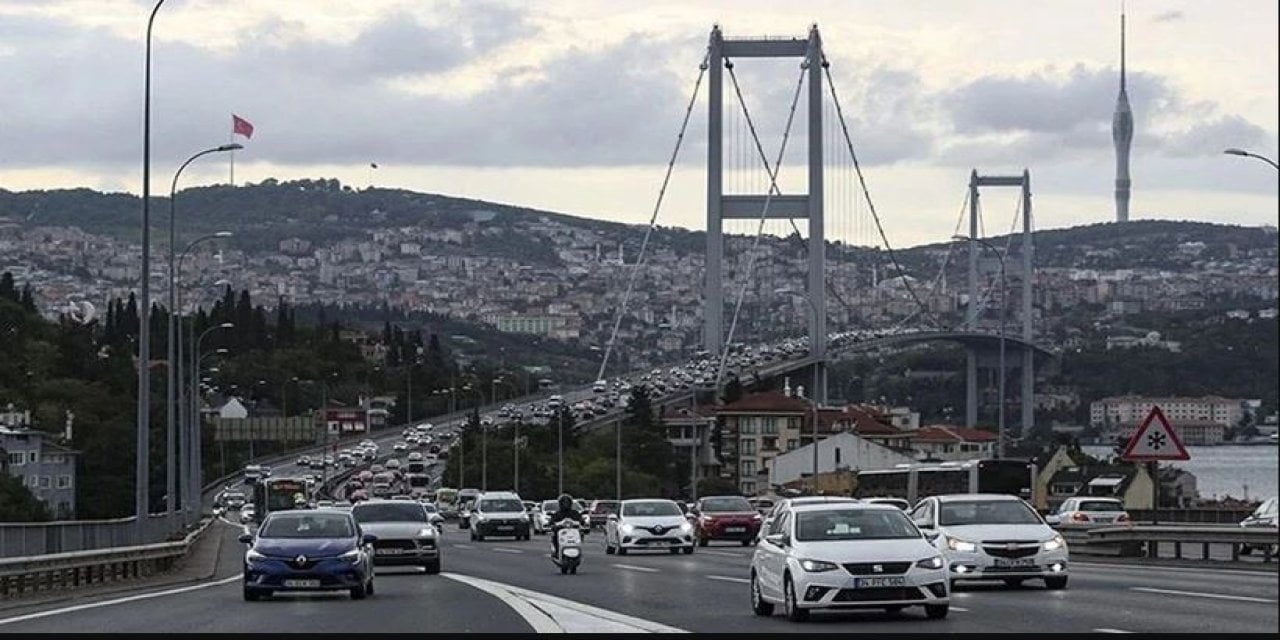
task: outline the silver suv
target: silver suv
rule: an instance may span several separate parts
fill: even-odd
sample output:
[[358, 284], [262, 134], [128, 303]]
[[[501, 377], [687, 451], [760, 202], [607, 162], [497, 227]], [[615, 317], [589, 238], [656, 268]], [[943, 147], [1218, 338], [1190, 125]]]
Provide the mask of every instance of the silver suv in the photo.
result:
[[421, 565], [428, 574], [440, 573], [441, 561], [438, 530], [421, 504], [415, 501], [369, 500], [357, 503], [352, 507], [351, 512], [363, 532], [377, 537], [373, 544], [375, 565]]
[[528, 540], [531, 536], [531, 521], [522, 501], [518, 495], [512, 492], [489, 492], [480, 494], [473, 503], [469, 517], [470, 538], [474, 541], [483, 541], [486, 536], [511, 536], [518, 540]]

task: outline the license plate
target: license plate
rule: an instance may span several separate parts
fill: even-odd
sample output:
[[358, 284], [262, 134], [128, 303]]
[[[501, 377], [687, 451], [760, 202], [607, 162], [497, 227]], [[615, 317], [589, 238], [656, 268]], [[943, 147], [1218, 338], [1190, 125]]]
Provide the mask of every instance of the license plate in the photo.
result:
[[746, 527], [742, 526], [730, 526], [725, 529], [726, 533], [743, 533], [746, 531]]
[[404, 550], [399, 548], [379, 548], [375, 550], [375, 555], [395, 555], [400, 554], [404, 552]]
[[994, 558], [994, 565], [997, 567], [1034, 567], [1034, 558], [1019, 558], [1015, 559], [1001, 558]]
[[320, 588], [321, 581], [317, 579], [294, 579], [292, 580], [283, 580], [283, 586], [287, 588]]
[[853, 588], [901, 587], [905, 585], [905, 577], [859, 577], [853, 579]]
[[496, 527], [497, 530], [510, 530], [514, 529], [514, 526], [510, 525], [501, 525]]

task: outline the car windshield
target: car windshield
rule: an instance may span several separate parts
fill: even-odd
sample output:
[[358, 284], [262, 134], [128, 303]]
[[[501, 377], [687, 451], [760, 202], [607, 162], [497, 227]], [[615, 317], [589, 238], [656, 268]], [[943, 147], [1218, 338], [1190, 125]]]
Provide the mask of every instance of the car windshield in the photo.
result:
[[257, 533], [260, 538], [345, 538], [352, 537], [354, 533], [350, 518], [344, 515], [309, 512], [311, 513], [287, 513], [273, 514]]
[[422, 503], [422, 507], [426, 513], [436, 513], [438, 510], [436, 505], [428, 503]]
[[1120, 512], [1124, 510], [1122, 505], [1118, 502], [1108, 501], [1082, 501], [1077, 510], [1089, 512]]
[[911, 521], [899, 510], [847, 509], [845, 510], [828, 510], [797, 513], [796, 528], [796, 541], [806, 541], [870, 540], [920, 538], [921, 534]]
[[380, 503], [376, 504], [364, 504], [352, 510], [357, 521], [361, 523], [378, 522], [426, 522], [426, 516], [422, 506], [416, 503], [408, 504], [395, 504]]
[[542, 511], [549, 513], [554, 513], [558, 511], [558, 505], [557, 501], [551, 500], [542, 502]]
[[615, 501], [598, 501], [593, 506], [592, 511], [595, 513], [617, 513], [619, 504]]
[[942, 526], [985, 524], [1040, 524], [1041, 522], [1036, 513], [1021, 501], [1005, 500], [989, 500], [987, 501], [962, 501], [941, 503], [939, 521]]
[[516, 512], [524, 510], [523, 506], [520, 501], [512, 499], [489, 499], [481, 501], [480, 506], [480, 511], [497, 512]]
[[710, 512], [741, 512], [754, 511], [754, 509], [746, 499], [742, 497], [725, 497], [721, 498], [711, 498], [703, 500], [700, 507], [701, 511], [705, 513]]
[[648, 517], [663, 516], [679, 516], [683, 514], [678, 507], [674, 503], [665, 501], [646, 501], [644, 502], [624, 503], [622, 509], [622, 516]]

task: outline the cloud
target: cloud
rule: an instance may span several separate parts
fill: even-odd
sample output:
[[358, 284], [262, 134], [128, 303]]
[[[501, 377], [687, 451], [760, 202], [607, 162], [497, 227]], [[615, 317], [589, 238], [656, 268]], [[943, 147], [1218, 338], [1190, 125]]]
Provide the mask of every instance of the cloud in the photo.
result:
[[1152, 18], [1152, 22], [1161, 23], [1170, 22], [1182, 20], [1184, 17], [1184, 12], [1177, 10], [1170, 10], [1161, 13]]

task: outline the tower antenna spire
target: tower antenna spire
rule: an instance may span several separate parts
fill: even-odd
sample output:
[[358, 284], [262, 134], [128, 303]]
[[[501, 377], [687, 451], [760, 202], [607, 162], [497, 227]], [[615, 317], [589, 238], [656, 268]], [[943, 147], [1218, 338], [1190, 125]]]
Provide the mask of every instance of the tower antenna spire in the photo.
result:
[[1126, 87], [1126, 13], [1124, 0], [1121, 0], [1121, 36], [1120, 51], [1121, 55], [1120, 77], [1120, 91], [1125, 93]]

